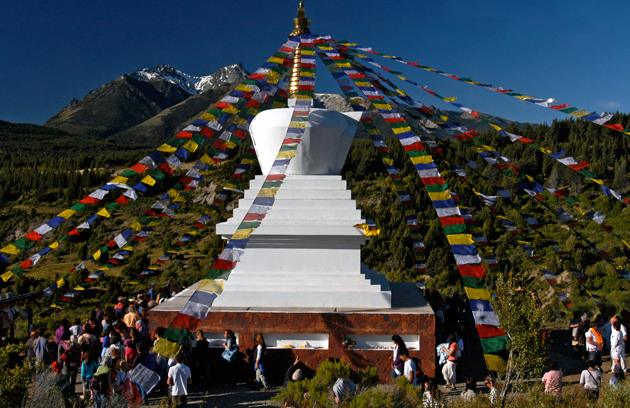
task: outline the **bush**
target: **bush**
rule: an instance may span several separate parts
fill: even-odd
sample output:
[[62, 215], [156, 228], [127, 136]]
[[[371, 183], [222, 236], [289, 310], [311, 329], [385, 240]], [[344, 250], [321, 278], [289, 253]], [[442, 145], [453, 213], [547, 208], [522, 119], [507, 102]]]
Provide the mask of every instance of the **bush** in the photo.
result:
[[19, 406], [26, 391], [29, 383], [32, 370], [30, 364], [20, 361], [19, 355], [23, 350], [24, 346], [10, 344], [3, 348], [0, 348], [0, 383], [0, 408], [5, 408]]

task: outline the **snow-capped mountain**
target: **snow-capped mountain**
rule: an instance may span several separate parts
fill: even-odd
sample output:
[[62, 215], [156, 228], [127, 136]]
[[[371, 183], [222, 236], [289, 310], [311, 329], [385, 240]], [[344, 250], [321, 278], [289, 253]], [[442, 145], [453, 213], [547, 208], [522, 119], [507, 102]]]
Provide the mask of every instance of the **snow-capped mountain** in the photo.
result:
[[125, 74], [91, 91], [81, 99], [74, 99], [65, 107], [46, 122], [46, 126], [63, 130], [69, 133], [80, 135], [87, 134], [102, 137], [112, 137], [125, 132], [125, 141], [130, 139], [128, 131], [154, 118], [150, 132], [146, 126], [142, 127], [142, 134], [138, 137], [139, 132], [132, 132], [135, 139], [150, 142], [168, 137], [170, 132], [186, 119], [208, 107], [247, 75], [245, 71], [239, 64], [232, 64], [219, 69], [210, 75], [196, 76], [188, 74], [168, 65], [160, 65], [153, 68], [145, 68], [129, 74]]
[[234, 83], [246, 75], [244, 70], [238, 63], [221, 68], [212, 74], [204, 76], [196, 76], [185, 73], [169, 65], [161, 65], [151, 68], [143, 68], [129, 75], [137, 79], [148, 82], [159, 81], [166, 81], [179, 87], [183, 90], [192, 95], [202, 92], [210, 88], [215, 88], [222, 85]]

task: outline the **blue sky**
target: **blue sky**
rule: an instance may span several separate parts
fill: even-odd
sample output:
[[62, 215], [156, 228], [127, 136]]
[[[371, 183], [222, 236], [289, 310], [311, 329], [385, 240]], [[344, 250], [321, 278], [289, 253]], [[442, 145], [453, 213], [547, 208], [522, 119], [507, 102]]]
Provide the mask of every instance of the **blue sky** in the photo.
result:
[[[630, 1], [614, 0], [596, 3], [591, 1], [537, 0], [520, 1], [476, 0], [461, 1], [451, 0], [306, 0], [307, 13], [312, 20], [312, 31], [354, 41], [477, 80], [505, 86], [536, 97], [551, 97], [589, 110], [630, 112], [630, 53], [628, 47], [627, 17], [630, 13]], [[220, 66], [239, 62], [252, 71], [281, 44], [290, 30], [296, 4], [294, 0], [173, 1], [119, 0], [61, 0], [55, 1], [3, 0], [0, 10], [0, 119], [18, 122], [42, 123], [69, 102], [121, 74], [157, 64], [169, 64], [191, 74], [208, 74]], [[430, 86], [443, 95], [460, 97], [460, 102], [486, 112], [521, 121], [549, 121], [558, 116], [555, 112], [418, 70], [402, 68], [411, 78]], [[321, 73], [318, 91], [336, 91], [334, 82]], [[421, 93], [413, 93], [428, 103], [436, 103]]]

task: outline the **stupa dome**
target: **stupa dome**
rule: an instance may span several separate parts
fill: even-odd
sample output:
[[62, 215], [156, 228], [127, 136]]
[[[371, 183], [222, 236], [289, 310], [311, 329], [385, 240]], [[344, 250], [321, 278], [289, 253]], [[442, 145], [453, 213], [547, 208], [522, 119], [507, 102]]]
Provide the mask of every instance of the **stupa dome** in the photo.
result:
[[[343, 113], [322, 109], [313, 109], [309, 116], [309, 121], [302, 142], [298, 148], [296, 157], [292, 159], [287, 171], [286, 175], [339, 175], [343, 166], [356, 131], [362, 112], [351, 112]], [[250, 126], [250, 131], [263, 175], [268, 174], [276, 157], [286, 133], [293, 109], [289, 108], [267, 110], [260, 113], [254, 118]]]

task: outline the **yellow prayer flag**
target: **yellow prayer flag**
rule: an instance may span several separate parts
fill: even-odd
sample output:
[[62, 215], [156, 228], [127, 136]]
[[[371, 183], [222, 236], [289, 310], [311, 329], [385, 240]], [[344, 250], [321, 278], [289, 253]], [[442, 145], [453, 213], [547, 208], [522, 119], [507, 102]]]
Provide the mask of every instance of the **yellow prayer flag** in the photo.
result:
[[446, 115], [441, 115], [439, 116], [440, 120], [441, 120], [445, 122], [449, 120], [449, 117]]
[[410, 126], [406, 126], [404, 127], [396, 128], [392, 128], [393, 133], [396, 135], [412, 131], [412, 130]]
[[315, 73], [313, 72], [302, 72], [299, 74], [303, 77], [315, 77]]
[[378, 109], [383, 110], [391, 111], [393, 109], [391, 105], [386, 103], [373, 103], [373, 106]]
[[335, 65], [340, 68], [350, 68], [352, 67], [350, 63], [349, 62], [346, 62], [342, 63], [336, 63]]
[[211, 293], [215, 293], [220, 294], [223, 290], [225, 281], [222, 279], [202, 279], [199, 283], [197, 290], [206, 292]]
[[591, 112], [583, 110], [580, 110], [572, 112], [571, 111], [570, 115], [575, 117], [580, 118], [589, 115]]
[[76, 212], [76, 211], [71, 209], [67, 209], [58, 214], [56, 215], [58, 216], [65, 219], [68, 219], [73, 216]]
[[111, 216], [111, 215], [106, 208], [102, 207], [96, 214], [102, 217], [106, 218], [110, 218]]
[[63, 287], [65, 284], [65, 280], [62, 278], [60, 278], [60, 279], [56, 281], [57, 287], [60, 288], [58, 287]]
[[506, 372], [506, 361], [498, 355], [490, 354], [484, 354], [484, 358], [486, 363], [487, 369], [491, 371], [502, 372]]
[[20, 253], [20, 249], [14, 245], [12, 244], [10, 244], [0, 249], [0, 252], [11, 255], [17, 255]]
[[285, 60], [278, 57], [271, 57], [266, 61], [268, 62], [276, 64], [283, 64]]
[[127, 244], [120, 249], [128, 251], [133, 251], [134, 249], [133, 245]]
[[178, 149], [168, 144], [164, 143], [157, 148], [158, 151], [166, 153], [173, 153]]
[[501, 127], [495, 124], [491, 123], [489, 123], [490, 126], [497, 131], [501, 131], [502, 129]]
[[550, 149], [542, 147], [539, 147], [539, 151], [540, 151], [545, 154], [550, 154], [553, 152]]
[[275, 197], [279, 188], [275, 187], [271, 188], [261, 188], [257, 195], [257, 197]]
[[442, 101], [449, 102], [455, 102], [457, 99], [457, 97], [446, 97], [442, 99], [444, 100]]
[[58, 241], [55, 241], [49, 245], [49, 249], [50, 248], [54, 250], [58, 248], [59, 246], [59, 245]]
[[204, 112], [200, 117], [200, 119], [207, 121], [215, 121], [217, 117], [212, 114], [207, 112]]
[[425, 164], [432, 163], [433, 161], [432, 157], [430, 155], [426, 155], [424, 156], [420, 156], [412, 157], [411, 160], [413, 164]]
[[85, 288], [79, 285], [77, 287], [76, 285], [73, 289], [73, 290], [80, 291], [84, 291], [85, 289]]
[[142, 226], [138, 221], [134, 221], [130, 226], [130, 228], [134, 230], [136, 232], [140, 231], [142, 228]]
[[291, 121], [289, 124], [289, 128], [305, 129], [307, 124], [307, 122], [305, 121]]
[[469, 299], [482, 300], [490, 301], [491, 299], [491, 293], [486, 289], [481, 289], [468, 287], [464, 287], [466, 294]]
[[290, 159], [296, 157], [297, 153], [297, 151], [295, 150], [292, 150], [288, 151], [283, 151], [278, 153], [277, 158], [278, 159]]
[[408, 78], [402, 75], [397, 75], [395, 76], [401, 80], [406, 81], [407, 79]]
[[450, 245], [471, 245], [475, 243], [475, 242], [470, 234], [454, 234], [450, 235], [447, 235], [447, 239]]
[[254, 230], [253, 228], [250, 228], [246, 229], [240, 229], [236, 231], [235, 232], [232, 237], [232, 239], [238, 240], [239, 239], [246, 239], [250, 237]]
[[233, 142], [229, 140], [225, 142], [224, 141], [224, 145], [229, 149], [233, 149], [237, 146], [236, 143]]
[[249, 92], [253, 90], [251, 87], [251, 86], [244, 84], [239, 84], [239, 85], [235, 87], [235, 90], [247, 92]]
[[192, 140], [188, 140], [187, 142], [182, 145], [183, 148], [192, 153], [193, 153], [197, 150], [199, 146], [196, 142]]
[[210, 165], [214, 163], [208, 154], [204, 154], [200, 159], [203, 163]]
[[171, 359], [175, 358], [181, 350], [181, 346], [174, 342], [168, 340], [164, 338], [160, 338], [155, 341], [153, 347], [153, 351], [158, 354]]
[[236, 114], [240, 112], [240, 110], [235, 107], [236, 106], [231, 105], [227, 107], [222, 109], [223, 112], [231, 114]]
[[518, 95], [514, 97], [521, 100], [523, 100], [535, 99], [534, 97], [525, 95]]
[[129, 178], [121, 176], [117, 176], [110, 180], [110, 183], [115, 184], [126, 184]]
[[96, 261], [98, 261], [100, 258], [102, 254], [100, 250], [100, 249], [98, 250], [97, 251], [93, 253], [92, 258]]
[[13, 274], [11, 271], [8, 271], [0, 275], [0, 280], [1, 278], [3, 282], [7, 282], [12, 278]]
[[362, 81], [358, 81], [354, 83], [356, 84], [355, 85], [359, 87], [370, 87], [371, 85], [371, 83], [370, 82]]
[[142, 184], [143, 183], [150, 186], [154, 186], [156, 183], [156, 181], [152, 176], [148, 175], [141, 180]]
[[302, 49], [301, 52], [302, 55], [315, 55], [315, 50]]
[[593, 182], [599, 185], [603, 185], [604, 183], [605, 182], [601, 179], [589, 178], [588, 180]]
[[446, 190], [448, 191], [440, 192], [430, 192], [428, 193], [431, 200], [447, 200], [452, 198], [450, 191]]

